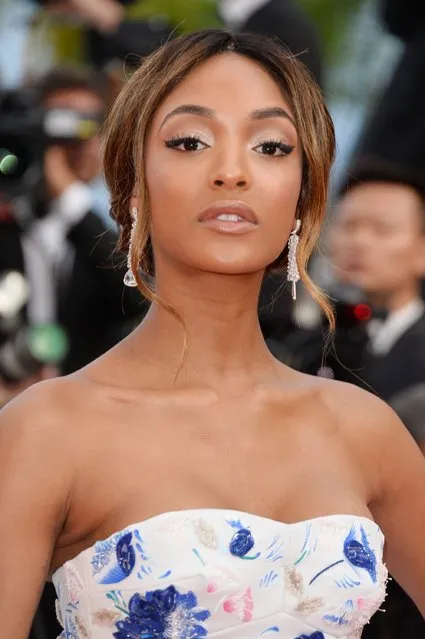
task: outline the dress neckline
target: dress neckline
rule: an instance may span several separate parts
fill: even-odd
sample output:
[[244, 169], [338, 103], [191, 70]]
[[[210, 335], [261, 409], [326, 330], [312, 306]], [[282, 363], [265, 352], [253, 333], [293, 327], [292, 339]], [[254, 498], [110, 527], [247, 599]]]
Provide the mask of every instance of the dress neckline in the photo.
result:
[[246, 517], [274, 524], [286, 528], [298, 526], [303, 526], [309, 523], [339, 518], [363, 521], [369, 525], [374, 526], [376, 530], [381, 536], [384, 543], [385, 537], [383, 532], [379, 525], [370, 517], [363, 515], [344, 513], [336, 513], [317, 516], [293, 522], [284, 522], [245, 511], [235, 509], [217, 508], [195, 508], [193, 509], [185, 509], [166, 511], [157, 514], [140, 521], [128, 524], [123, 528], [113, 532], [106, 537], [95, 541], [92, 545], [81, 551], [58, 567], [52, 574], [52, 580], [58, 575], [69, 561], [74, 561], [92, 549], [98, 544], [102, 544], [119, 534], [144, 525], [153, 521], [162, 519], [168, 516], [176, 516], [180, 515], [184, 516], [197, 515], [201, 516], [204, 513], [217, 514], [224, 513], [228, 516], [237, 516], [241, 518]]

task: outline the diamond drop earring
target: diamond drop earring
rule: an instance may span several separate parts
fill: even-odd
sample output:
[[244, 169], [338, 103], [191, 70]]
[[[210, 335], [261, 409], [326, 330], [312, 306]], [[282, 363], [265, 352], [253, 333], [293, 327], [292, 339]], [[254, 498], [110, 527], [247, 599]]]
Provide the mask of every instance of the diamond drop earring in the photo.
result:
[[300, 278], [297, 262], [297, 250], [299, 239], [298, 232], [301, 226], [301, 220], [297, 218], [296, 223], [294, 230], [291, 233], [288, 242], [288, 269], [287, 280], [292, 283], [292, 298], [295, 302], [296, 298], [296, 284]]
[[138, 211], [136, 207], [131, 209], [132, 223], [128, 252], [127, 257], [127, 271], [124, 277], [123, 281], [126, 286], [131, 287], [137, 287], [137, 283], [132, 269], [131, 262], [131, 255], [132, 247], [134, 242]]

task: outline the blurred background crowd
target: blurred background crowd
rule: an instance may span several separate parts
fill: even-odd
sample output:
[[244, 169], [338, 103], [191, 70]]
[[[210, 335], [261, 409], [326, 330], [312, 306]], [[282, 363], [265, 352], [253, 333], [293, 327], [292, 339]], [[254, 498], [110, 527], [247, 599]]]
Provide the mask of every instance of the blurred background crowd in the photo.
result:
[[[133, 288], [124, 290], [125, 259], [113, 250], [118, 233], [109, 217], [109, 202], [100, 167], [102, 123], [118, 91], [141, 59], [167, 39], [187, 31], [220, 26], [277, 36], [306, 64], [322, 88], [336, 125], [338, 154], [333, 173], [327, 218], [320, 246], [310, 265], [314, 279], [331, 295], [336, 311], [336, 331], [332, 342], [328, 340], [325, 319], [303, 290], [294, 307], [280, 277], [266, 279], [259, 304], [260, 323], [269, 347], [280, 360], [304, 372], [357, 384], [374, 392], [393, 406], [425, 455], [425, 2], [414, 0], [0, 0], [0, 407], [35, 381], [76, 371], [116, 343], [143, 318], [148, 305]], [[368, 639], [424, 639], [425, 622], [395, 582], [390, 583], [385, 615], [377, 613], [362, 635]], [[56, 623], [51, 586], [47, 585], [33, 625], [31, 639], [53, 639], [61, 632]]]

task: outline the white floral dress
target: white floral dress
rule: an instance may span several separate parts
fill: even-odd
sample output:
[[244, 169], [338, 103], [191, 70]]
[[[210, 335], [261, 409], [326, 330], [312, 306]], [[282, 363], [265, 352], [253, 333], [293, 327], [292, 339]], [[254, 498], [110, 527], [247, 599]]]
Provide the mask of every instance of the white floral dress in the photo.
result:
[[57, 612], [66, 639], [279, 639], [359, 639], [364, 625], [380, 606], [385, 596], [387, 572], [382, 560], [384, 539], [379, 527], [371, 519], [349, 515], [331, 515], [291, 524], [287, 524], [242, 512], [210, 509], [201, 509], [160, 514], [141, 523], [131, 525], [84, 551], [55, 571], [53, 581], [58, 595]]

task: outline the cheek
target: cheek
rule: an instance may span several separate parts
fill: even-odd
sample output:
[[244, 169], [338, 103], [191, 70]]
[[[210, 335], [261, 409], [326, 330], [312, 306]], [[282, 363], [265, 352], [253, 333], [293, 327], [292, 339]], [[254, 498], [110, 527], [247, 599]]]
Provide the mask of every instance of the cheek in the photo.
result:
[[[394, 268], [397, 263], [397, 267], [399, 267], [400, 263], [408, 263], [411, 261], [412, 253], [412, 244], [411, 240], [400, 236], [396, 237], [392, 236], [385, 239], [376, 239], [376, 245], [378, 248], [378, 253], [381, 253], [386, 262], [388, 268]], [[381, 250], [379, 250], [379, 245], [381, 242]]]
[[277, 235], [273, 235], [278, 243], [283, 238], [287, 238], [293, 227], [296, 216], [301, 187], [301, 171], [299, 167], [295, 165], [279, 173], [272, 171], [265, 175], [262, 183], [262, 187], [260, 191], [260, 201], [266, 213], [266, 218], [269, 222], [268, 226], [271, 231]]
[[146, 178], [149, 196], [152, 224], [155, 227], [163, 226], [166, 222], [167, 227], [173, 226], [178, 223], [182, 223], [184, 218], [185, 212], [188, 213], [188, 206], [191, 201], [193, 202], [194, 188], [194, 184], [188, 175], [186, 171], [179, 170], [176, 166], [172, 168], [164, 162], [149, 162], [149, 167], [146, 172]]

